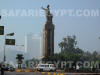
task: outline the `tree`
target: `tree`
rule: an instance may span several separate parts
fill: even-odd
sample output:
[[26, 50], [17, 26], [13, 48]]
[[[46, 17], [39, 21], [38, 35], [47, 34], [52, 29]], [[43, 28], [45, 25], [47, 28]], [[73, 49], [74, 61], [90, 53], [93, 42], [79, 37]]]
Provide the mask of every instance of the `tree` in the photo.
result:
[[[57, 53], [54, 55], [56, 59], [57, 62], [57, 60], [60, 61], [74, 61], [75, 62], [81, 60], [80, 58], [81, 58], [84, 52], [83, 50], [77, 47], [77, 45], [76, 36], [66, 36], [68, 37], [64, 37], [60, 43], [58, 44], [61, 49], [61, 52], [59, 53]], [[75, 66], [75, 63], [73, 63], [73, 66]]]
[[64, 45], [64, 44], [65, 43], [61, 42], [58, 44], [61, 49], [61, 51], [63, 51]]
[[76, 37], [77, 36], [68, 36], [62, 39], [64, 40], [62, 41], [58, 44], [61, 49], [61, 51], [65, 50], [66, 51], [70, 51], [68, 50], [73, 51], [74, 50], [77, 44]]
[[24, 56], [23, 58], [23, 54], [17, 54], [17, 57], [16, 57], [18, 65], [18, 68], [21, 69], [21, 66], [23, 62]]
[[92, 59], [96, 61], [97, 59], [98, 61], [98, 54], [95, 50], [92, 54]]
[[[76, 62], [79, 61], [83, 62], [86, 61], [91, 61], [89, 62], [94, 61], [99, 61], [100, 63], [100, 54], [99, 53], [95, 51], [92, 53], [88, 51], [86, 52], [81, 49], [77, 46], [76, 36], [66, 36], [68, 37], [64, 37], [60, 43], [57, 45], [61, 48], [61, 52], [57, 53], [56, 52], [54, 56], [56, 59], [56, 61], [71, 61], [75, 62], [72, 64], [74, 68], [75, 66], [76, 68]], [[67, 69], [69, 68], [67, 67], [66, 67]], [[72, 67], [71, 69], [73, 69]]]

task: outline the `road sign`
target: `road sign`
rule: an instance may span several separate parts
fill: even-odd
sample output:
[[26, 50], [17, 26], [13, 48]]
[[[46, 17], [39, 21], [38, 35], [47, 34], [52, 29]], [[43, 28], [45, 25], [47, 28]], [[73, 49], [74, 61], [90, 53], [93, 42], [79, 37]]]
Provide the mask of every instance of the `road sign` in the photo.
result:
[[6, 43], [5, 41], [6, 45], [15, 45], [15, 39], [6, 39]]
[[0, 26], [0, 35], [4, 35], [4, 26]]

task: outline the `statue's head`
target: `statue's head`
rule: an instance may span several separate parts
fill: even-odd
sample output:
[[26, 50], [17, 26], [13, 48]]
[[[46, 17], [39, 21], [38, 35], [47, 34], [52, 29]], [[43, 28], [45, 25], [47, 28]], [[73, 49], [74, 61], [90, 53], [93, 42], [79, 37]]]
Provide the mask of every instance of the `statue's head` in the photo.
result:
[[1, 15], [0, 18], [1, 20]]
[[47, 8], [51, 7], [49, 6], [51, 5], [47, 5]]

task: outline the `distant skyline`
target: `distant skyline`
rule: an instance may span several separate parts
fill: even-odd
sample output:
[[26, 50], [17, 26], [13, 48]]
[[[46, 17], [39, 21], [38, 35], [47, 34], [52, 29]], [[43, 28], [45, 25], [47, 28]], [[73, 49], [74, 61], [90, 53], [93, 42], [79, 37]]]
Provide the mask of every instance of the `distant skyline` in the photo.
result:
[[[58, 44], [62, 39], [62, 38], [67, 36], [70, 35], [76, 35], [78, 43], [79, 48], [80, 48], [86, 51], [90, 51], [91, 52], [95, 50], [98, 51], [100, 50], [100, 39], [98, 39], [100, 36], [100, 15], [98, 16], [80, 16], [82, 17], [76, 16], [68, 16], [66, 15], [62, 16], [58, 16], [54, 15], [53, 22], [53, 23], [55, 26], [55, 52], [59, 52], [60, 50], [58, 46]], [[75, 10], [79, 9], [98, 10], [100, 11], [100, 0], [67, 0], [34, 0], [1, 0], [0, 3], [0, 12], [3, 9], [11, 10], [12, 9], [16, 10], [17, 9], [27, 9], [25, 10], [32, 9], [41, 9], [42, 6], [45, 7], [49, 4], [50, 4], [50, 8], [51, 10], [56, 9], [54, 10], [62, 9], [66, 9], [64, 10], [71, 9], [75, 9]], [[7, 33], [14, 32], [15, 34], [16, 44], [24, 45], [24, 39], [25, 35], [29, 34], [30, 33], [41, 33], [42, 36], [43, 32], [43, 27], [45, 23], [46, 20], [45, 17], [37, 16], [29, 16], [31, 17], [25, 16], [9, 16], [5, 17], [1, 15], [2, 17], [1, 21], [0, 22], [0, 26], [3, 25], [5, 26], [5, 34]], [[4, 38], [4, 36], [0, 36], [0, 41], [1, 41], [0, 45], [0, 49], [3, 50]]]

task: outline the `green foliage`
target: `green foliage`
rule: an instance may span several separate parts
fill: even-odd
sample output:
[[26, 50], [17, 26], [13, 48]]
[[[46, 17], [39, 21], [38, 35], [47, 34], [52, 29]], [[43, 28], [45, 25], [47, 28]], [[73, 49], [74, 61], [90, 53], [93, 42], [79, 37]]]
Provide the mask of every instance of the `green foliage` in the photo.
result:
[[85, 52], [81, 49], [79, 47], [78, 49], [76, 38], [76, 36], [66, 36], [68, 37], [64, 37], [62, 41], [58, 44], [61, 49], [61, 52], [59, 53], [55, 53], [54, 57], [55, 57], [57, 62], [57, 60], [64, 61], [97, 61], [98, 60], [99, 62], [100, 58], [100, 56], [95, 50], [93, 53], [87, 52], [89, 51]]
[[68, 50], [73, 51], [76, 46], [77, 42], [76, 40], [76, 36], [67, 36], [67, 38], [63, 38], [63, 41], [58, 44], [61, 49], [61, 51]]
[[[65, 60], [68, 61], [69, 60], [74, 61], [79, 60], [80, 56], [84, 53], [80, 48], [76, 48], [77, 43], [76, 38], [76, 36], [68, 36], [64, 38], [63, 39], [59, 44], [58, 44], [61, 49], [61, 52], [59, 54], [55, 54], [55, 58], [56, 56], [58, 60], [65, 61]], [[58, 56], [57, 57], [57, 55], [58, 55]]]

